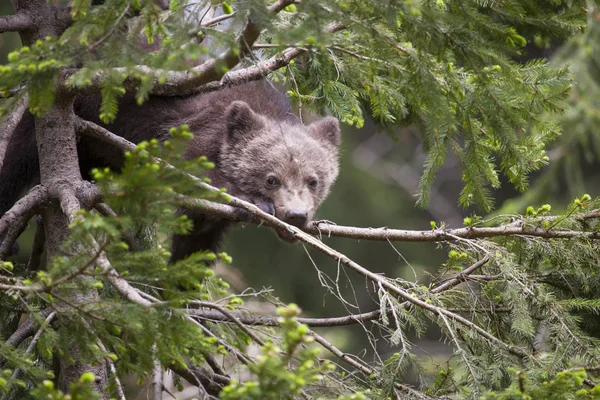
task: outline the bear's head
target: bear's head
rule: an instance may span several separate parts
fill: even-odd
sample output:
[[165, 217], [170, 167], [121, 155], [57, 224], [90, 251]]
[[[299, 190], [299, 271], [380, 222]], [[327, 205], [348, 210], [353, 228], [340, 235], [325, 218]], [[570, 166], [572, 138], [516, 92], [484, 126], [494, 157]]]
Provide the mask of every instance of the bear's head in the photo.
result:
[[[332, 117], [325, 118], [306, 126], [295, 119], [277, 120], [255, 113], [248, 104], [242, 101], [233, 101], [226, 110], [227, 137], [223, 144], [220, 158], [221, 170], [240, 192], [240, 195], [255, 203], [268, 202], [273, 205], [274, 215], [283, 221], [302, 228], [312, 219], [318, 207], [327, 196], [338, 174], [339, 168], [338, 156], [340, 141], [340, 130], [338, 120]], [[278, 231], [279, 238], [289, 242], [295, 241], [285, 232]]]

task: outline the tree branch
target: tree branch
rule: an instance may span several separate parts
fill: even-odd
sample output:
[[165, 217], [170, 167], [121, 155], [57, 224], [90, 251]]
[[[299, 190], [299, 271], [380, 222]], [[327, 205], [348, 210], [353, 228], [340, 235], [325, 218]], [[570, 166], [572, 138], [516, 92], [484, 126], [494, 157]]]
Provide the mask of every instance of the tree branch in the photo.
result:
[[204, 368], [194, 368], [184, 369], [175, 364], [168, 366], [170, 370], [183, 378], [191, 384], [198, 387], [202, 385], [208, 394], [214, 396], [218, 396], [224, 386], [228, 385], [231, 381], [226, 376], [214, 373]]
[[[5, 344], [13, 347], [17, 347], [27, 338], [35, 333], [34, 326], [34, 321], [30, 318], [29, 318], [19, 326], [15, 332], [5, 341]], [[52, 312], [50, 309], [46, 309], [40, 312], [43, 318], [47, 318]]]
[[[54, 317], [56, 316], [56, 312], [51, 312], [46, 318], [28, 346], [24, 354], [30, 354], [34, 348], [37, 344], [43, 332], [46, 328], [51, 322]], [[16, 368], [13, 373], [10, 380], [14, 382], [18, 377], [21, 371], [21, 368]], [[10, 392], [5, 392], [0, 400], [6, 400]]]
[[[234, 318], [244, 325], [268, 326], [280, 326], [279, 317], [270, 315], [250, 315], [237, 312], [229, 312], [230, 316], [218, 311], [210, 310], [188, 309], [185, 312], [198, 318], [205, 319], [209, 321], [218, 321], [222, 322], [227, 321], [233, 321]], [[380, 310], [376, 310], [366, 313], [349, 315], [341, 317], [323, 318], [310, 318], [296, 317], [298, 322], [313, 328], [318, 327], [330, 327], [351, 325], [379, 318], [380, 314]]]
[[0, 16], [0, 34], [6, 32], [24, 31], [32, 29], [33, 25], [33, 21], [31, 17], [27, 14], [23, 12], [19, 12], [12, 15]]
[[42, 206], [48, 202], [49, 198], [47, 191], [44, 187], [38, 185], [31, 190], [28, 194], [15, 203], [15, 205], [0, 218], [0, 260], [5, 259], [6, 256], [10, 254], [14, 244], [22, 232], [26, 227], [28, 222], [39, 209]]
[[[119, 400], [126, 400], [123, 387], [118, 376], [117, 371], [115, 365], [113, 361], [110, 357], [106, 356], [105, 359], [110, 372], [113, 376], [115, 382], [117, 394]], [[104, 353], [108, 353], [107, 349], [102, 342], [98, 339], [98, 345]]]
[[229, 310], [217, 304], [209, 302], [203, 301], [191, 301], [190, 304], [213, 309], [224, 316], [230, 321], [234, 323], [245, 333], [253, 340], [260, 345], [264, 345], [264, 341], [258, 337], [242, 322]]
[[3, 122], [3, 127], [0, 133], [0, 169], [1, 171], [8, 146], [19, 122], [22, 118], [28, 106], [28, 96], [25, 95], [17, 101], [12, 111], [8, 115]]
[[15, 205], [0, 218], [0, 237], [11, 225], [18, 223], [19, 220], [29, 220], [36, 212], [38, 208], [46, 203], [49, 199], [48, 193], [44, 187], [40, 185], [33, 188], [28, 194], [15, 203]]
[[[378, 376], [377, 372], [373, 369], [364, 364], [357, 361], [352, 357], [349, 356], [333, 345], [324, 338], [313, 331], [309, 331], [309, 335], [313, 337], [317, 343], [318, 343], [334, 355], [352, 366], [368, 376], [374, 375]], [[411, 393], [412, 395], [422, 399], [430, 399], [430, 397], [409, 387], [394, 381], [394, 386], [399, 390]]]
[[[187, 71], [168, 71], [155, 69], [142, 65], [131, 68], [114, 68], [114, 72], [130, 75], [132, 69], [136, 73], [152, 80], [153, 86], [151, 93], [155, 95], [178, 96], [198, 92], [214, 90], [224, 86], [207, 88], [209, 89], [204, 91], [203, 86], [223, 78], [230, 85], [234, 84], [229, 78], [225, 79], [226, 71], [230, 70], [238, 64], [240, 60], [251, 53], [253, 44], [260, 35], [261, 28], [255, 21], [256, 17], [251, 12], [236, 40], [237, 46], [224, 51], [216, 57], [206, 61], [200, 65]], [[106, 75], [103, 71], [98, 71], [91, 79], [91, 83], [83, 88], [64, 87], [66, 90], [75, 94], [83, 94], [98, 91]], [[130, 91], [138, 90], [140, 83], [139, 78], [129, 75], [123, 82], [124, 87]], [[270, 12], [275, 14], [294, 1], [278, 1], [267, 8]], [[75, 69], [62, 71], [62, 81], [66, 82], [74, 74], [79, 71]], [[242, 83], [241, 79], [238, 83]]]

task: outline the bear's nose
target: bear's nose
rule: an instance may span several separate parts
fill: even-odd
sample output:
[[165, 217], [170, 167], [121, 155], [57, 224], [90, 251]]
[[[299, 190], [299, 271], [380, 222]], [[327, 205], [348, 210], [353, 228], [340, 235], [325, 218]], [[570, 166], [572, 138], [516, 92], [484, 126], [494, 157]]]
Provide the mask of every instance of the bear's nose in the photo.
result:
[[306, 224], [308, 217], [306, 212], [305, 211], [297, 210], [292, 210], [287, 213], [286, 218], [286, 222], [292, 225], [300, 227], [304, 226]]

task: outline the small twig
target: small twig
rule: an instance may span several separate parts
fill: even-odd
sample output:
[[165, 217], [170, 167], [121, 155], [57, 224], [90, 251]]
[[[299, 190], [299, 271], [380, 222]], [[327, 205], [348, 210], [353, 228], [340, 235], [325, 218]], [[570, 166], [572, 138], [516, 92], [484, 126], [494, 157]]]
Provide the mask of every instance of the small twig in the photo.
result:
[[221, 306], [214, 303], [203, 301], [190, 301], [189, 304], [196, 305], [202, 307], [210, 308], [216, 310], [220, 313], [227, 317], [230, 321], [234, 323], [245, 333], [253, 340], [260, 345], [264, 345], [264, 341], [258, 337], [243, 323], [229, 310]]
[[[201, 24], [201, 27], [205, 28], [206, 27], [210, 27], [217, 24], [221, 22], [232, 18], [237, 15], [237, 11], [233, 11], [232, 13], [228, 14], [224, 14], [206, 21]], [[198, 33], [194, 31], [194, 35]]]
[[466, 277], [474, 272], [480, 268], [489, 261], [489, 255], [486, 256], [463, 270], [455, 277], [432, 289], [432, 293], [439, 293], [443, 291], [447, 290], [465, 281]]
[[[378, 375], [375, 370], [359, 362], [347, 354], [343, 352], [314, 331], [310, 331], [309, 335], [313, 337], [317, 343], [318, 343], [337, 357], [344, 361], [368, 376], [374, 375]], [[398, 382], [394, 382], [394, 386], [399, 390], [410, 393], [422, 399], [430, 399], [430, 397]]]

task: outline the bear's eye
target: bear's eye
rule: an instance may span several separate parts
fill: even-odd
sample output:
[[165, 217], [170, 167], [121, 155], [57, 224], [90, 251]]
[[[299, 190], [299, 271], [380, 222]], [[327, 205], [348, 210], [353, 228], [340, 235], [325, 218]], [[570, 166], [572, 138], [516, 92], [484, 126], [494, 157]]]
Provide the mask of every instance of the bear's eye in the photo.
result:
[[269, 176], [266, 180], [266, 185], [273, 188], [279, 186], [279, 183], [277, 179], [273, 176]]
[[311, 188], [316, 188], [318, 184], [318, 181], [316, 179], [312, 178], [313, 179], [310, 179], [309, 183], [308, 183]]

